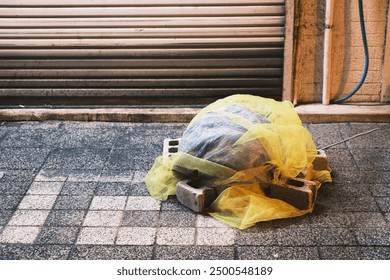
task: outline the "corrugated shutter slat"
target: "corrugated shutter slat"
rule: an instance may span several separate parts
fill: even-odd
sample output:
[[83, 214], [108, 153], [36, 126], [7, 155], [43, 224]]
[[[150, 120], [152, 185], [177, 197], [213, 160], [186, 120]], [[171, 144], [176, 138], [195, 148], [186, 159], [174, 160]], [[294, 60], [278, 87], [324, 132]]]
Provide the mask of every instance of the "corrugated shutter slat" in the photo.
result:
[[220, 97], [235, 93], [249, 93], [280, 98], [282, 93], [283, 57], [285, 9], [283, 0], [149, 0], [140, 1], [129, 0], [2, 0], [0, 7], [0, 96], [24, 96], [28, 97], [51, 96], [92, 96], [165, 97]]

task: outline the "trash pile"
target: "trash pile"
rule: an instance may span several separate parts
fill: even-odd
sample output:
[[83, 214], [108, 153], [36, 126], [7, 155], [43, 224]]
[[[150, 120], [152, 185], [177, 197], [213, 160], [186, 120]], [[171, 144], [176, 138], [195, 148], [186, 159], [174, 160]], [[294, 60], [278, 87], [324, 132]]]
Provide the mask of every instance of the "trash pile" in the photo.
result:
[[179, 139], [166, 139], [164, 146], [165, 153], [157, 159], [145, 178], [148, 191], [154, 198], [164, 201], [171, 195], [176, 195], [179, 202], [196, 212], [206, 212], [221, 221], [234, 227], [242, 229], [252, 226], [258, 222], [299, 216], [312, 212], [320, 185], [324, 182], [331, 182], [330, 170], [325, 153], [317, 150], [310, 134], [302, 124], [291, 103], [287, 101], [279, 102], [271, 99], [248, 95], [234, 95], [215, 102], [206, 107], [197, 114]]

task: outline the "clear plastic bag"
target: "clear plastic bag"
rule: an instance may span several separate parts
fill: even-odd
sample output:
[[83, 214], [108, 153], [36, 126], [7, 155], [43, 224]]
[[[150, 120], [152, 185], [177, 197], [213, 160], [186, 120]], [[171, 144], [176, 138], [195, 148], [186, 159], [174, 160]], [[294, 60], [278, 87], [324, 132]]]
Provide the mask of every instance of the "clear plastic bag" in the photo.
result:
[[[168, 196], [176, 194], [176, 183], [184, 178], [192, 178], [201, 182], [205, 185], [215, 188], [219, 194], [208, 210], [210, 215], [234, 227], [242, 229], [252, 226], [257, 222], [298, 216], [311, 212], [313, 208], [301, 210], [283, 201], [268, 197], [264, 192], [264, 187], [274, 183], [282, 176], [295, 177], [306, 168], [310, 168], [317, 154], [317, 150], [310, 134], [302, 124], [291, 103], [286, 101], [280, 102], [250, 95], [234, 95], [215, 102], [206, 107], [198, 113], [188, 126], [182, 136], [178, 152], [170, 157], [158, 157], [145, 179], [148, 191], [154, 197], [160, 200], [166, 200]], [[330, 170], [312, 172], [312, 180], [318, 180], [317, 188], [321, 187], [320, 182], [331, 181]]]

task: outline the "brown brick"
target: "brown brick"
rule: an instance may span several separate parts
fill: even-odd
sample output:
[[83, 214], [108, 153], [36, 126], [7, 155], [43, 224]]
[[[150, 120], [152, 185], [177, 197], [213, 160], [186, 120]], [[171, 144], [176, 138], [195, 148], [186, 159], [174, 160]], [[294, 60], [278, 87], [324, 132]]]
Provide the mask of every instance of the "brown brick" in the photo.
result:
[[317, 153], [317, 155], [313, 162], [313, 169], [318, 171], [323, 170], [330, 170], [328, 158], [324, 150], [318, 150]]
[[214, 189], [206, 186], [201, 185], [194, 181], [188, 180], [184, 180], [177, 183], [176, 195], [179, 202], [188, 208], [198, 213], [204, 212], [206, 208], [208, 208], [215, 199], [216, 199], [217, 195]]
[[272, 198], [280, 199], [297, 208], [303, 210], [309, 209], [313, 207], [316, 199], [317, 193], [316, 183], [308, 180], [296, 178], [283, 177], [277, 184], [272, 184], [267, 192], [269, 192], [268, 196]]

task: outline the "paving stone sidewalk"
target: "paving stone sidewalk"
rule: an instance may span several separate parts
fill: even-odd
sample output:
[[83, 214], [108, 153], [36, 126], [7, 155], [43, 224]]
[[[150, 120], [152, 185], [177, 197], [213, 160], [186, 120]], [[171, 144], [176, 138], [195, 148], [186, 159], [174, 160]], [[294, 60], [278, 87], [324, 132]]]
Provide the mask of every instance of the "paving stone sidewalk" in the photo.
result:
[[339, 141], [358, 133], [379, 127], [380, 130], [328, 149], [327, 153], [333, 170], [334, 183], [322, 186], [314, 213], [302, 217], [261, 223], [246, 230], [233, 229], [207, 216], [196, 214], [180, 205], [174, 197], [165, 202], [156, 201], [147, 194], [143, 179], [156, 157], [162, 153], [163, 138], [180, 136], [188, 124], [99, 123], [47, 121], [43, 122], [6, 122], [0, 124], [0, 259], [345, 259], [390, 259], [390, 124], [358, 123], [326, 124], [307, 124], [318, 147]]

